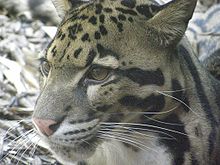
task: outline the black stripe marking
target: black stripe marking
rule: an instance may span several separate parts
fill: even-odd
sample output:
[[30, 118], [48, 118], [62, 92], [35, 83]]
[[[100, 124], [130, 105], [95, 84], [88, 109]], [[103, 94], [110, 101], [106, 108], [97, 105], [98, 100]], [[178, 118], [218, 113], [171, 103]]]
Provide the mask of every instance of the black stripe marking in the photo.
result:
[[185, 112], [189, 112], [191, 110], [187, 107], [188, 105], [189, 107], [189, 103], [188, 99], [183, 91], [184, 90], [182, 86], [180, 84], [178, 80], [174, 79], [172, 81], [172, 87], [173, 93], [172, 91], [172, 96], [178, 99], [179, 100], [180, 100], [186, 104], [187, 106], [182, 106], [184, 107], [183, 108]]
[[[190, 150], [190, 141], [188, 137], [188, 136], [183, 135], [171, 132], [167, 132], [170, 135], [176, 138], [176, 140], [174, 140], [160, 139], [160, 143], [161, 143], [168, 147], [170, 151], [174, 158], [173, 163], [173, 165], [180, 165], [184, 164], [184, 160], [185, 152], [189, 152]], [[171, 114], [163, 120], [163, 122], [179, 124], [178, 125], [167, 125], [160, 123], [154, 123], [153, 125], [164, 128], [177, 131], [180, 132], [186, 135], [184, 123], [182, 123], [177, 115], [173, 114]], [[159, 136], [164, 137], [163, 133]], [[159, 128], [158, 131], [160, 130], [161, 131]], [[163, 131], [165, 132], [167, 131]]]
[[66, 35], [64, 34], [66, 33], [62, 34], [60, 39], [61, 41], [65, 39]]
[[216, 135], [215, 128], [218, 124], [215, 118], [212, 113], [212, 109], [210, 105], [204, 90], [203, 86], [202, 86], [200, 77], [196, 67], [193, 62], [189, 55], [188, 51], [181, 45], [178, 48], [179, 53], [185, 60], [188, 66], [188, 68], [195, 83], [195, 84], [197, 95], [199, 99], [203, 109], [206, 114], [207, 118], [209, 121], [211, 125], [212, 130], [209, 136], [209, 153], [210, 157], [214, 148], [214, 144], [216, 140]]
[[164, 85], [165, 81], [164, 76], [162, 72], [159, 68], [157, 70], [153, 71], [146, 71], [139, 68], [132, 68], [124, 70], [119, 70], [119, 74], [121, 73], [123, 75], [127, 77], [134, 82], [139, 84], [140, 86], [147, 85], [156, 85], [160, 86]]
[[56, 45], [52, 48], [51, 53], [53, 57], [55, 57], [57, 53], [56, 46]]
[[86, 67], [90, 65], [93, 61], [95, 57], [97, 54], [97, 52], [96, 51], [92, 49], [91, 51], [90, 49], [90, 51], [87, 58], [86, 63]]
[[165, 104], [165, 99], [163, 95], [155, 95], [153, 94], [143, 99], [135, 96], [126, 96], [120, 99], [119, 102], [121, 105], [131, 107], [139, 108], [143, 110], [147, 110], [147, 112], [158, 112], [162, 110], [164, 108]]

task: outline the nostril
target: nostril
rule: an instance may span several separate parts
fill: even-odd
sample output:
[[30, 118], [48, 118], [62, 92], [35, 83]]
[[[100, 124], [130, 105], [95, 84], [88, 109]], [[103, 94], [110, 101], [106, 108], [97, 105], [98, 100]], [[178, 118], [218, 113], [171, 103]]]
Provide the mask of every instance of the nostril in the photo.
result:
[[59, 123], [53, 124], [49, 126], [49, 129], [53, 131], [54, 132], [58, 129], [61, 123], [60, 121]]
[[58, 128], [60, 124], [60, 122], [58, 123], [57, 121], [49, 119], [43, 119], [37, 118], [33, 118], [33, 122], [37, 129], [42, 133], [47, 136], [51, 136]]

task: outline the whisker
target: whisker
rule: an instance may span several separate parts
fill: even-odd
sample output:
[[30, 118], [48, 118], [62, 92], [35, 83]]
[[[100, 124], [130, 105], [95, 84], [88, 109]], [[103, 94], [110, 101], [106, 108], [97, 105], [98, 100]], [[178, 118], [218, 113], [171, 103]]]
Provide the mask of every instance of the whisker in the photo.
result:
[[171, 98], [181, 103], [186, 107], [193, 113], [198, 117], [202, 119], [203, 119], [207, 120], [205, 118], [198, 114], [189, 106], [184, 102], [181, 100], [168, 94], [164, 93], [160, 91], [155, 90], [157, 91], [156, 92], [163, 95]]
[[101, 128], [100, 131], [107, 131], [114, 132], [118, 132], [122, 133], [120, 132], [129, 133], [129, 132], [132, 133], [138, 134], [142, 136], [147, 137], [150, 139], [155, 139], [155, 138], [171, 140], [172, 138], [172, 140], [176, 140], [177, 139], [172, 136], [171, 138], [165, 137], [161, 137], [150, 135], [145, 134], [137, 131], [135, 130], [129, 129], [131, 128], [122, 127], [123, 129], [127, 129], [125, 130], [120, 130], [122, 129], [118, 130], [105, 128]]
[[172, 93], [185, 91], [188, 90], [193, 89], [193, 87], [187, 87], [189, 88], [185, 88], [177, 90], [161, 90], [160, 92], [168, 93]]
[[[129, 144], [140, 149], [144, 151], [148, 151], [146, 149], [141, 147], [141, 146], [135, 144], [129, 141], [121, 139], [120, 137], [110, 136], [112, 135], [108, 135], [104, 134], [106, 135], [101, 134], [97, 136], [98, 138], [110, 140], [114, 140], [128, 144]], [[118, 149], [117, 147], [116, 149]]]
[[[157, 126], [149, 124], [134, 123], [117, 123], [111, 122], [109, 123], [101, 122], [101, 124], [106, 125], [112, 125], [110, 124], [119, 125], [125, 125], [136, 126], [147, 127], [159, 129], [164, 130], [170, 132], [171, 132], [182, 135], [193, 138], [197, 138], [194, 136], [188, 135], [182, 132], [178, 132], [180, 131], [170, 129]], [[135, 127], [134, 128], [135, 130]]]
[[149, 117], [145, 115], [144, 115], [146, 118], [152, 121], [156, 121], [155, 122], [167, 125], [178, 126], [182, 126], [185, 124], [172, 123], [166, 122], [160, 121], [162, 120], [157, 120], [153, 118]]
[[128, 111], [124, 112], [111, 112], [105, 113], [105, 114], [109, 115], [108, 114], [112, 115], [113, 114], [123, 114], [121, 113], [126, 114], [136, 114], [151, 115], [161, 115], [166, 114], [171, 112], [180, 106], [176, 106], [166, 111], [156, 112], [137, 112], [139, 111], [135, 112], [134, 111], [130, 112], [126, 112]]
[[[20, 138], [24, 137], [25, 136], [30, 133], [34, 132], [34, 130], [32, 129], [19, 136], [12, 140], [10, 143], [12, 143]], [[3, 140], [5, 141], [10, 138], [6, 138], [6, 139]]]
[[146, 131], [156, 133], [162, 134], [167, 136], [171, 138], [176, 140], [177, 139], [173, 136], [167, 133], [161, 131], [155, 130], [145, 128], [141, 128], [135, 127], [137, 128], [133, 127], [128, 127], [117, 125], [108, 125], [102, 126], [101, 124], [101, 127], [107, 128], [105, 127], [110, 128], [121, 128], [129, 130], [132, 130], [138, 132], [137, 130], [142, 131]]
[[109, 134], [106, 133], [104, 134], [102, 134], [100, 135], [112, 137], [113, 139], [117, 138], [121, 140], [124, 140], [126, 142], [130, 142], [134, 147], [134, 144], [139, 146], [137, 147], [139, 148], [141, 146], [148, 150], [150, 150], [158, 154], [159, 153], [155, 150], [149, 147], [148, 147], [143, 143], [135, 139], [122, 136], [116, 135], [118, 136], [114, 136], [114, 134], [107, 133]]
[[[26, 152], [34, 143], [32, 141], [31, 143], [24, 151], [21, 155], [19, 160], [18, 161], [16, 165], [18, 165], [20, 161], [23, 157], [23, 156]], [[31, 138], [33, 138], [38, 134], [33, 134], [35, 135]], [[32, 139], [28, 140], [31, 141], [31, 140]], [[20, 152], [16, 153], [19, 154], [19, 153]]]
[[[21, 126], [19, 124], [25, 121], [27, 122], [29, 120], [25, 119], [22, 119], [24, 120], [21, 120], [15, 124], [15, 126], [10, 127], [5, 133], [5, 135], [10, 135], [8, 134], [10, 133], [17, 128]], [[3, 139], [4, 141], [8, 139], [9, 138], [11, 137], [8, 137]], [[5, 137], [6, 137], [7, 136], [5, 136]]]
[[[10, 152], [12, 152], [19, 146], [20, 146], [20, 143], [22, 143], [26, 140], [28, 140], [26, 138], [24, 139], [20, 142], [19, 143], [19, 144], [16, 144], [10, 151], [9, 150], [7, 154], [0, 159], [0, 162], [4, 159], [12, 153]], [[34, 132], [32, 128], [31, 130], [30, 130], [24, 134], [11, 141], [8, 145], [13, 145], [13, 143], [19, 139], [21, 139], [29, 134], [33, 133]]]
[[[128, 144], [129, 144], [140, 149], [144, 151], [148, 151], [146, 149], [141, 147], [142, 146], [137, 145], [125, 140], [118, 138], [120, 137], [109, 136], [111, 135], [106, 135], [100, 134], [102, 135], [99, 135], [96, 137], [102, 139], [107, 140], [105, 139], [109, 140], [113, 140], [121, 142]], [[117, 147], [116, 149], [118, 149]]]
[[30, 152], [30, 157], [33, 158], [35, 152], [38, 147], [38, 143], [42, 140], [41, 139], [40, 137], [39, 139], [35, 144]]

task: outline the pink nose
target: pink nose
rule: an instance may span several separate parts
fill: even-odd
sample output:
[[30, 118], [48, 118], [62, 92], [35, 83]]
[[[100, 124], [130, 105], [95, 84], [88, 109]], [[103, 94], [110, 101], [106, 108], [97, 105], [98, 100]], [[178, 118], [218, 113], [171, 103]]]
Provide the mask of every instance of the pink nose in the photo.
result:
[[56, 130], [59, 126], [60, 124], [54, 120], [47, 119], [33, 118], [33, 122], [39, 131], [45, 135], [48, 136], [52, 135]]

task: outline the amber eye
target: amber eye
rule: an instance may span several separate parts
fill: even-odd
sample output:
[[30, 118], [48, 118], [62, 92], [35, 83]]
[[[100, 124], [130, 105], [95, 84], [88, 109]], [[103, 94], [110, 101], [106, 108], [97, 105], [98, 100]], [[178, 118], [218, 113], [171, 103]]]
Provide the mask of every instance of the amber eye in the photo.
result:
[[40, 66], [40, 70], [43, 76], [47, 77], [49, 73], [50, 69], [50, 65], [49, 64], [47, 61], [42, 61]]
[[102, 81], [104, 80], [109, 76], [110, 70], [106, 68], [96, 67], [97, 68], [93, 68], [89, 73], [88, 78], [92, 80], [98, 81]]

